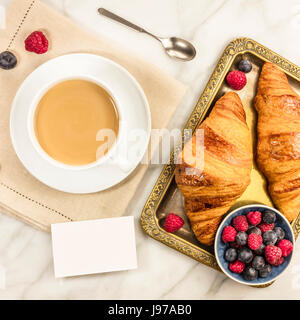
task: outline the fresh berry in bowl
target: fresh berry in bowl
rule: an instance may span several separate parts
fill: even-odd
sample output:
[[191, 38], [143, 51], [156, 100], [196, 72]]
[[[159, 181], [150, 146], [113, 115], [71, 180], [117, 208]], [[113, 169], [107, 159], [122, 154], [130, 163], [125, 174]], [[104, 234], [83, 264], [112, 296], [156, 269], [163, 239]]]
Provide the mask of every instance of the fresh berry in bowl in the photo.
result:
[[226, 216], [219, 227], [216, 235], [214, 248], [216, 259], [220, 267], [225, 274], [232, 279], [240, 283], [255, 286], [268, 284], [280, 277], [290, 264], [292, 256], [295, 241], [293, 231], [291, 226], [287, 219], [276, 209], [263, 205], [257, 204], [253, 204], [236, 209]]
[[265, 245], [275, 245], [278, 239], [277, 235], [276, 235], [275, 231], [271, 230], [269, 230], [263, 233], [263, 241]]
[[233, 228], [234, 227], [236, 231], [243, 231], [243, 232], [247, 231], [249, 227], [246, 216], [237, 216], [233, 219], [232, 224]]
[[233, 248], [228, 248], [225, 252], [225, 256], [224, 256], [226, 261], [231, 262], [233, 262], [237, 260], [237, 249]]
[[251, 266], [247, 266], [245, 270], [244, 271], [243, 275], [245, 280], [252, 281], [257, 279], [258, 277], [258, 272], [255, 268]]
[[242, 231], [241, 231], [237, 233], [236, 238], [235, 240], [238, 246], [245, 246], [248, 242], [248, 234], [246, 232]]
[[238, 251], [238, 260], [247, 264], [251, 262], [254, 256], [252, 250], [251, 250], [248, 248], [243, 248]]
[[237, 260], [229, 264], [229, 269], [233, 272], [237, 274], [239, 274], [243, 272], [245, 268], [245, 263], [240, 261], [241, 260]]
[[222, 235], [222, 240], [224, 243], [231, 242], [235, 242], [236, 237], [237, 233], [237, 232], [234, 227], [233, 227], [229, 225], [224, 228]]
[[259, 277], [262, 278], [267, 278], [271, 272], [272, 268], [271, 265], [268, 264], [264, 264], [266, 265], [260, 270], [259, 271]]
[[262, 218], [263, 222], [267, 224], [271, 224], [275, 223], [276, 219], [276, 213], [270, 210], [267, 210], [263, 213]]
[[266, 264], [265, 259], [261, 256], [257, 255], [259, 256], [255, 256], [252, 262], [252, 267], [259, 271], [263, 269], [264, 268]]
[[282, 256], [282, 252], [280, 248], [273, 245], [269, 245], [265, 247], [265, 254], [266, 260], [269, 264], [274, 265], [276, 265], [280, 260]]
[[290, 254], [293, 250], [293, 246], [292, 242], [286, 239], [281, 239], [283, 240], [280, 240], [278, 244], [278, 248], [280, 248], [282, 252], [282, 256], [285, 257], [289, 256]]
[[260, 224], [262, 217], [261, 212], [257, 211], [250, 211], [246, 216], [248, 221], [250, 225], [255, 226], [259, 224]]
[[278, 240], [284, 239], [285, 235], [285, 233], [283, 229], [279, 227], [275, 227], [274, 230], [277, 236]]
[[262, 236], [254, 233], [251, 233], [248, 238], [248, 246], [250, 249], [254, 251], [259, 249], [263, 241], [262, 238]]

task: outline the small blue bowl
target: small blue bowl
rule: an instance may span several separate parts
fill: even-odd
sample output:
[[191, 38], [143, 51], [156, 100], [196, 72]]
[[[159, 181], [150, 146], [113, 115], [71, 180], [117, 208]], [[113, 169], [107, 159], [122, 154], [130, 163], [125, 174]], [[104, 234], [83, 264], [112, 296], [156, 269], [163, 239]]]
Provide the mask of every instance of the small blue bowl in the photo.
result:
[[263, 205], [258, 204], [254, 204], [241, 207], [233, 211], [225, 217], [218, 229], [215, 240], [215, 247], [214, 245], [216, 259], [220, 267], [225, 274], [230, 278], [235, 281], [240, 283], [252, 286], [265, 285], [270, 283], [279, 278], [287, 268], [290, 264], [292, 258], [293, 252], [288, 256], [282, 264], [276, 267], [272, 267], [270, 274], [265, 278], [261, 278], [259, 277], [255, 280], [251, 281], [245, 280], [241, 274], [233, 273], [229, 268], [229, 263], [224, 259], [225, 252], [229, 245], [224, 243], [222, 240], [222, 232], [225, 226], [231, 225], [232, 219], [237, 216], [241, 215], [245, 215], [251, 211], [259, 211], [263, 213], [266, 210], [270, 210], [276, 213], [276, 219], [275, 226], [281, 227], [285, 232], [285, 239], [289, 240], [293, 243], [293, 247], [295, 242], [294, 235], [292, 228], [290, 224], [283, 214], [282, 214], [277, 210], [271, 207]]

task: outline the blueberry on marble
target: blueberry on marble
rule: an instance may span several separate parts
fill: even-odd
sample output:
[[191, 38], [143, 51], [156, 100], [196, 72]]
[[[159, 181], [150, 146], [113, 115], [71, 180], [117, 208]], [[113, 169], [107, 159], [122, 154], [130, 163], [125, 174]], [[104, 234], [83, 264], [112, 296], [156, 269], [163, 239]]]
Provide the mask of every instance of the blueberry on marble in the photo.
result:
[[3, 51], [5, 52], [0, 53], [0, 67], [3, 69], [7, 70], [11, 69], [15, 67], [17, 63], [17, 59], [15, 55], [12, 53], [8, 51]]

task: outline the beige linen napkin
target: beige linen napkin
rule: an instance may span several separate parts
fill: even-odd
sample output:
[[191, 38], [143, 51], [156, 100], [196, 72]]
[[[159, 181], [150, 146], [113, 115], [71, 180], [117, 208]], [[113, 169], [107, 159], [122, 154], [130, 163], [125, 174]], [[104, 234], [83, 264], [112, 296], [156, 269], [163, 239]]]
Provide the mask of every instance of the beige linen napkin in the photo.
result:
[[[120, 184], [107, 190], [98, 193], [86, 195], [77, 195], [60, 192], [52, 189], [43, 184], [30, 175], [22, 165], [14, 152], [11, 142], [9, 131], [9, 118], [12, 101], [18, 88], [26, 76], [42, 63], [54, 57], [68, 53], [79, 52], [89, 52], [110, 58], [123, 66], [136, 78], [143, 88], [149, 101], [151, 111], [153, 128], [161, 128], [166, 127], [173, 113], [186, 91], [186, 87], [153, 66], [127, 53], [121, 49], [111, 44], [108, 40], [94, 36], [82, 30], [74, 23], [41, 2], [32, 0], [15, 0], [7, 12], [7, 28], [0, 31], [0, 52], [8, 48], [17, 55], [19, 63], [16, 68], [8, 71], [0, 69], [0, 191], [0, 211], [16, 217], [42, 230], [49, 231], [50, 224], [60, 222], [103, 218], [121, 216], [135, 193], [148, 166], [141, 165], [124, 181]], [[45, 55], [39, 55], [25, 51], [24, 46], [24, 40], [33, 30], [44, 30], [51, 42], [51, 48]]]

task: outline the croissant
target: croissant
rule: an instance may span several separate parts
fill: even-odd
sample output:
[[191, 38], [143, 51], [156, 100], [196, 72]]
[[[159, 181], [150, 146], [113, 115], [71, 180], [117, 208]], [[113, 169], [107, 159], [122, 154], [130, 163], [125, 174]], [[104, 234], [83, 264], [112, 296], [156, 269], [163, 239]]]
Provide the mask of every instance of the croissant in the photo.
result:
[[300, 98], [292, 89], [284, 72], [271, 63], [265, 63], [262, 69], [258, 84], [257, 94], [255, 98], [255, 107], [258, 113], [258, 122], [257, 129], [258, 133], [257, 154], [257, 162], [260, 169], [264, 174], [268, 181], [268, 187], [269, 193], [276, 207], [291, 221], [296, 218], [300, 210]]
[[221, 221], [223, 216], [234, 203], [242, 194], [250, 183], [250, 174], [252, 167], [252, 148], [250, 132], [246, 123], [246, 117], [241, 100], [237, 94], [233, 92], [228, 92], [217, 101], [208, 118], [200, 125], [198, 129], [203, 129], [204, 137], [204, 161], [202, 164], [195, 160], [197, 153], [196, 148], [199, 148], [199, 139], [196, 138], [196, 134], [186, 143], [182, 151], [178, 156], [175, 172], [175, 180], [180, 190], [184, 197], [185, 211], [191, 223], [192, 229], [197, 239], [202, 243], [209, 246], [213, 243], [216, 231]]

